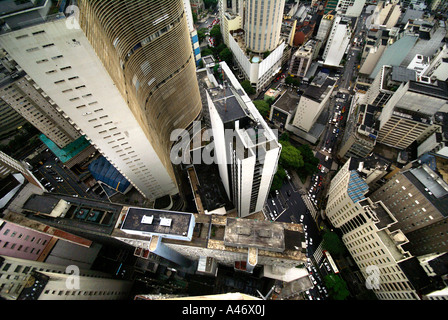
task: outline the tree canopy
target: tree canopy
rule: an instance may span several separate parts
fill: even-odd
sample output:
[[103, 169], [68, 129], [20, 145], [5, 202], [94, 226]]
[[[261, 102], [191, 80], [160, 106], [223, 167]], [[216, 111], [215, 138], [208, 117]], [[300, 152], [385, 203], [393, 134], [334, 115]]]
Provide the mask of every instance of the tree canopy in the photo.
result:
[[220, 45], [222, 42], [222, 36], [219, 24], [215, 24], [210, 31], [210, 36], [215, 38], [216, 46]]
[[246, 93], [249, 95], [257, 93], [256, 92], [256, 91], [251, 85], [249, 80], [243, 80], [241, 83], [241, 85]]
[[346, 249], [342, 241], [338, 235], [334, 232], [330, 231], [328, 231], [324, 233], [323, 238], [323, 247], [327, 250], [328, 250], [330, 254], [336, 257], [342, 256], [345, 253]]
[[298, 175], [303, 179], [304, 179], [308, 176], [312, 175], [314, 173], [318, 172], [318, 171], [317, 167], [319, 163], [319, 159], [315, 157], [313, 152], [309, 145], [305, 144], [298, 147], [298, 148], [301, 153], [303, 158], [304, 164], [302, 167], [297, 170]]
[[282, 146], [282, 149], [279, 161], [282, 166], [287, 169], [298, 169], [304, 165], [304, 161], [301, 153], [299, 149], [298, 149], [289, 143], [291, 142], [285, 141], [279, 141]]
[[351, 294], [348, 290], [346, 282], [339, 276], [335, 274], [329, 274], [324, 277], [324, 282], [329, 292], [330, 298], [334, 299], [335, 300], [344, 300]]
[[269, 103], [263, 100], [254, 100], [253, 102], [255, 106], [263, 117], [268, 118], [270, 113], [270, 107]]

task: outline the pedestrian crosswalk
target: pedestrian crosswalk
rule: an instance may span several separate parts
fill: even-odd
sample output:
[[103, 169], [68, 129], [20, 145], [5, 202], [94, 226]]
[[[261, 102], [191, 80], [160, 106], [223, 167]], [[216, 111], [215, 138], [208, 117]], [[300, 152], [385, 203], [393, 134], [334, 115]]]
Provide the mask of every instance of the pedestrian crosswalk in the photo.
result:
[[318, 265], [319, 265], [324, 258], [323, 251], [324, 249], [322, 243], [324, 242], [321, 242], [315, 251], [313, 255], [314, 259]]

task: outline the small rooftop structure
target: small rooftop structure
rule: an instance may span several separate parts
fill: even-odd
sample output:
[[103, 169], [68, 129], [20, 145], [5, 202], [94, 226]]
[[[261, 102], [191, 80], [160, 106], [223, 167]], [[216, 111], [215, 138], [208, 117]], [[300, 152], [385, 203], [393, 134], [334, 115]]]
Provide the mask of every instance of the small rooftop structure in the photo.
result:
[[257, 248], [269, 251], [282, 252], [285, 250], [285, 232], [283, 227], [281, 224], [277, 224], [266, 221], [260, 221], [249, 219], [244, 219], [228, 218], [227, 221], [224, 238], [224, 244], [227, 246], [253, 248]]
[[129, 207], [123, 222], [120, 228], [125, 233], [147, 236], [157, 235], [161, 237], [165, 237], [177, 239], [191, 240], [192, 232], [192, 226], [194, 226], [195, 220], [194, 215], [191, 213], [172, 211], [151, 209], [145, 208]]

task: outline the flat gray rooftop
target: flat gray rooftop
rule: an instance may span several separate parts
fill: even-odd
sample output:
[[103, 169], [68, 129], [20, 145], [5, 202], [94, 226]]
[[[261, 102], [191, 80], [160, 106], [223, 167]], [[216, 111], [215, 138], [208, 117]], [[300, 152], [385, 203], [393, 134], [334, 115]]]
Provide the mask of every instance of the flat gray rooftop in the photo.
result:
[[252, 247], [264, 250], [279, 252], [283, 252], [285, 249], [285, 232], [283, 226], [280, 224], [274, 223], [267, 221], [261, 221], [249, 219], [227, 218], [224, 240], [224, 244], [227, 246], [238, 247]]
[[170, 235], [174, 235], [187, 236], [193, 214], [190, 213], [171, 211], [130, 207], [121, 228], [123, 231], [127, 230], [132, 231]]
[[235, 96], [233, 91], [229, 87], [221, 88], [217, 87], [209, 90], [209, 93], [218, 112], [224, 124], [225, 123], [232, 122], [247, 117], [246, 113], [243, 109], [238, 100]]
[[298, 104], [299, 100], [300, 102], [300, 97], [296, 92], [288, 90], [275, 102], [274, 107], [289, 113], [293, 113]]

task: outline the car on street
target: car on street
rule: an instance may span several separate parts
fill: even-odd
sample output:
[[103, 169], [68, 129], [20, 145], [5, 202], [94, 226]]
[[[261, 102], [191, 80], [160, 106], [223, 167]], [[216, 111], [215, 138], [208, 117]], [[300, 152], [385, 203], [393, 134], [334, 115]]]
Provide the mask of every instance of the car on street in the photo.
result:
[[302, 223], [304, 219], [304, 215], [302, 214], [300, 217], [300, 222]]

